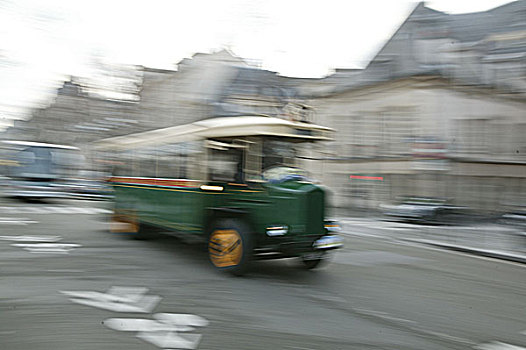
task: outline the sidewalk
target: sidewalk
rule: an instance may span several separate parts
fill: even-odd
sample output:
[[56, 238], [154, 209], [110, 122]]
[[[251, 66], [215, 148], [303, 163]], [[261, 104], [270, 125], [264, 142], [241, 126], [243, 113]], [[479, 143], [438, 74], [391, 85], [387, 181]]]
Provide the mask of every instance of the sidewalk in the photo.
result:
[[495, 223], [461, 223], [454, 225], [430, 225], [391, 221], [385, 221], [383, 217], [377, 216], [364, 217], [360, 216], [339, 216], [338, 218], [343, 227], [342, 233], [348, 235], [364, 235], [380, 237], [428, 245], [441, 248], [522, 263], [526, 263], [526, 232], [517, 227]]

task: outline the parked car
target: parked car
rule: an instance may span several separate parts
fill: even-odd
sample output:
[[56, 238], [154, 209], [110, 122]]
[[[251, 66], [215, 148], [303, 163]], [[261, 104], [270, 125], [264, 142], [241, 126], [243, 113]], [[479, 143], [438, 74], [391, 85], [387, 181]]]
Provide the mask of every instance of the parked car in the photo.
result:
[[381, 205], [381, 209], [384, 215], [392, 219], [412, 222], [425, 223], [448, 223], [456, 221], [466, 216], [469, 210], [465, 207], [450, 205], [446, 199], [427, 197], [406, 197], [393, 204], [385, 204]]
[[68, 191], [67, 178], [75, 174], [84, 161], [84, 157], [78, 148], [72, 146], [26, 141], [11, 141], [0, 141], [0, 149], [3, 158], [2, 162], [6, 167], [5, 171], [8, 178], [5, 183], [4, 195], [27, 200], [39, 200], [53, 198], [67, 198], [71, 195]]

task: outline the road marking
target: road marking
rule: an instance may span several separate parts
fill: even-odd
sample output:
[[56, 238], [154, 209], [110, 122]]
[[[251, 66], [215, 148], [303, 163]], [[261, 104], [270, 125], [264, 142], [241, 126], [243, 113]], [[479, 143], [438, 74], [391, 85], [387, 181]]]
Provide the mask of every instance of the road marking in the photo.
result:
[[156, 295], [146, 295], [149, 289], [142, 287], [122, 287], [114, 286], [109, 289], [107, 293], [88, 291], [61, 291], [61, 293], [70, 296], [70, 301], [80, 304], [94, 307], [117, 312], [126, 312], [149, 313], [155, 308], [162, 298]]
[[25, 242], [56, 242], [62, 239], [62, 237], [60, 236], [32, 236], [21, 235], [17, 236], [0, 236], [0, 240], [12, 241]]
[[204, 327], [209, 324], [208, 320], [196, 315], [186, 314], [159, 313], [152, 316], [156, 320], [140, 319], [136, 319], [114, 318], [105, 320], [103, 324], [109, 328], [120, 331], [137, 332], [136, 337], [141, 339], [163, 349], [196, 349], [202, 336], [199, 334], [187, 334], [181, 335], [180, 332], [188, 332], [192, 331], [197, 327]]
[[183, 314], [161, 313], [156, 313], [153, 317], [161, 322], [173, 325], [177, 325], [181, 326], [183, 325], [201, 327], [207, 326], [209, 322], [205, 319], [199, 316], [191, 314]]
[[175, 332], [165, 331], [159, 332], [138, 332], [136, 336], [141, 339], [147, 342], [151, 343], [160, 348], [165, 349], [196, 349], [198, 346], [202, 336], [199, 334], [186, 334], [184, 337]]
[[474, 349], [481, 350], [526, 350], [526, 348], [524, 347], [513, 345], [508, 344], [496, 341], [494, 341], [490, 343], [481, 344], [474, 346]]
[[411, 327], [412, 329], [419, 330], [424, 333], [428, 334], [447, 341], [451, 341], [459, 343], [470, 344], [470, 345], [475, 343], [474, 342], [468, 339], [449, 335], [445, 333], [427, 330], [426, 329], [422, 329], [415, 327]]
[[78, 244], [54, 243], [31, 243], [29, 244], [11, 244], [11, 246], [18, 247], [28, 251], [32, 253], [49, 253], [68, 254], [72, 250], [82, 246]]
[[22, 218], [4, 217], [0, 217], [0, 224], [20, 225], [26, 225], [31, 224], [38, 223], [38, 221], [34, 221], [26, 218]]
[[359, 308], [354, 308], [353, 310], [358, 313], [364, 315], [371, 316], [385, 320], [399, 323], [412, 324], [416, 324], [416, 322], [411, 320], [392, 316], [389, 314], [385, 312], [378, 311]]

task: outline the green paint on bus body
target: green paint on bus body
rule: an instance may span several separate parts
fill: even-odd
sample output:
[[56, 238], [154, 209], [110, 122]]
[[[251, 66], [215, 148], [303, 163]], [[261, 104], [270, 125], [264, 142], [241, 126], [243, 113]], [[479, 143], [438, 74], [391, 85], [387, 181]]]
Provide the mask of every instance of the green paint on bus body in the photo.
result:
[[[326, 233], [324, 227], [325, 203], [325, 191], [320, 187], [309, 182], [291, 180], [279, 184], [259, 183], [245, 187], [216, 182], [208, 184], [222, 187], [223, 191], [205, 191], [199, 188], [191, 188], [115, 183], [115, 212], [133, 211], [137, 221], [176, 231], [180, 234], [198, 236], [204, 240], [208, 239], [207, 229], [210, 223], [219, 217], [239, 217], [251, 227], [254, 236], [255, 248], [267, 248], [278, 251], [287, 256], [296, 256], [312, 250], [312, 243]], [[269, 236], [266, 229], [273, 226], [285, 227], [287, 232], [281, 235]]]

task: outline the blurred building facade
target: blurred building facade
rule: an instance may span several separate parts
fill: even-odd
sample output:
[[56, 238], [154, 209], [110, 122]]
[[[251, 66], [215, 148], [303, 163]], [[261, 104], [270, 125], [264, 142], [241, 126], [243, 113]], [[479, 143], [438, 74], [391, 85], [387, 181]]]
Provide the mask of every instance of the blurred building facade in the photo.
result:
[[[278, 77], [275, 73], [251, 67], [245, 61], [225, 50], [210, 54], [199, 53], [178, 63], [176, 70], [164, 70], [139, 66], [135, 67], [101, 68], [96, 81], [86, 82], [74, 77], [67, 81], [57, 91], [56, 96], [47, 107], [33, 110], [28, 119], [17, 121], [13, 127], [0, 134], [0, 139], [25, 140], [72, 145], [80, 148], [89, 160], [92, 142], [100, 139], [192, 122], [214, 116], [231, 116], [251, 114], [279, 115], [287, 103], [295, 94], [295, 90], [286, 86], [287, 78]], [[108, 89], [108, 84], [104, 84], [105, 79], [113, 80], [113, 90]]]
[[380, 83], [313, 100], [317, 111], [316, 122], [332, 127], [337, 131], [335, 140], [318, 157], [324, 162], [312, 162], [311, 172], [322, 175], [322, 180], [334, 191], [334, 202], [335, 206], [375, 209], [383, 202], [395, 200], [400, 197], [418, 196], [448, 199], [459, 205], [464, 205], [481, 210], [499, 210], [502, 206], [526, 203], [526, 126], [525, 105], [524, 101], [497, 95], [493, 92], [469, 86], [453, 86], [450, 81], [438, 76], [417, 76]]
[[90, 81], [77, 77], [69, 77], [57, 90], [54, 97], [43, 107], [33, 109], [25, 120], [17, 120], [12, 128], [8, 128], [0, 134], [0, 138], [4, 139], [34, 141], [53, 143], [61, 143], [83, 147], [94, 140], [111, 135], [133, 132], [137, 129], [136, 125], [140, 123], [134, 115], [137, 108], [138, 94], [142, 71], [135, 66], [117, 65], [108, 65], [94, 59], [90, 67], [92, 72]]
[[451, 199], [453, 203], [487, 211], [500, 210], [526, 203], [526, 31], [526, 1], [522, 0], [484, 12], [459, 15], [450, 15], [430, 9], [420, 2], [365, 69], [338, 69], [330, 76], [320, 79], [287, 78], [252, 66], [225, 50], [210, 54], [197, 54], [180, 62], [175, 70], [162, 70], [143, 67], [130, 67], [110, 76], [120, 80], [121, 94], [100, 94], [100, 87], [74, 80], [65, 83], [49, 107], [34, 111], [31, 119], [21, 122], [0, 137], [70, 144], [86, 149], [96, 139], [187, 123], [215, 116], [262, 114], [290, 118], [289, 106], [305, 104], [313, 106], [317, 113], [306, 120], [333, 127], [336, 131], [335, 141], [303, 150], [301, 154], [307, 168], [332, 189], [332, 205], [370, 210], [402, 196], [425, 196]]
[[333, 191], [335, 206], [374, 209], [381, 203], [406, 196], [438, 197], [482, 211], [507, 210], [509, 206], [526, 205], [526, 1], [517, 1], [486, 12], [458, 15], [450, 15], [430, 9], [420, 3], [364, 70], [340, 70], [316, 83], [305, 84], [302, 92], [316, 108], [316, 122], [330, 126], [337, 130], [336, 139], [325, 151], [324, 162], [312, 162], [312, 171], [319, 174]]

